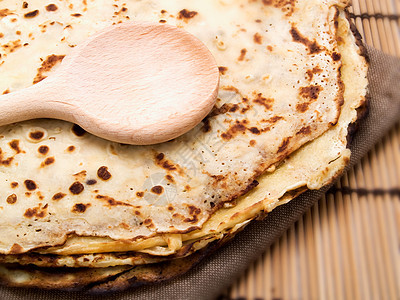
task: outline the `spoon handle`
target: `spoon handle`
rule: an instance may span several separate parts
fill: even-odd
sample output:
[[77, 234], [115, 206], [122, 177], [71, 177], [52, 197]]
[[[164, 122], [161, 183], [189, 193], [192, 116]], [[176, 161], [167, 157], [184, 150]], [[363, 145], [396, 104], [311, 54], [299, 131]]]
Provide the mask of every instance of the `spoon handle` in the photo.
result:
[[74, 119], [68, 111], [68, 102], [63, 100], [63, 96], [62, 87], [53, 87], [52, 80], [49, 78], [30, 87], [17, 91], [6, 94], [0, 96], [0, 126], [12, 123], [38, 118], [56, 118], [74, 122]]

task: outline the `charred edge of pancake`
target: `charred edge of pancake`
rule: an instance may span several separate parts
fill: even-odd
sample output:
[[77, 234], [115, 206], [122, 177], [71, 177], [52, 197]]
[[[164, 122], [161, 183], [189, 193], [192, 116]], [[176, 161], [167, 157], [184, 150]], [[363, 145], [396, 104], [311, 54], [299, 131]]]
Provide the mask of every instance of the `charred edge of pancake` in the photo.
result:
[[[39, 289], [48, 290], [58, 290], [72, 292], [81, 291], [93, 282], [100, 282], [115, 277], [132, 269], [132, 267], [121, 267], [121, 270], [117, 271], [112, 274], [99, 275], [95, 273], [100, 269], [92, 268], [66, 268], [38, 267], [33, 265], [23, 266], [13, 263], [7, 264], [0, 264], [4, 268], [8, 271], [26, 272], [27, 275], [36, 280], [19, 282], [19, 280], [12, 280], [9, 276], [3, 275], [0, 271], [0, 286], [23, 288], [29, 290], [35, 290]], [[74, 279], [70, 279], [71, 275]]]
[[[52, 265], [47, 267], [64, 268], [72, 268], [70, 269], [79, 268], [85, 268], [83, 267], [69, 267], [65, 266], [57, 265], [58, 261], [62, 255], [52, 254], [41, 254], [33, 252], [29, 252], [21, 254], [4, 254], [0, 255], [0, 264], [5, 264], [10, 263], [6, 261], [7, 257], [12, 257], [19, 260], [18, 264], [22, 266], [27, 265], [34, 265], [41, 268], [48, 268], [43, 266], [38, 265], [38, 261], [44, 264]], [[109, 252], [99, 253], [98, 255], [102, 255], [109, 254], [113, 255], [119, 259], [127, 259], [133, 255], [138, 258], [145, 259], [150, 259], [156, 257], [149, 254], [145, 253], [131, 251], [129, 252], [121, 252], [123, 253], [115, 252]], [[75, 255], [67, 255], [76, 261], [87, 254], [77, 254]], [[191, 248], [187, 249], [186, 246], [186, 252], [190, 253]]]
[[370, 59], [366, 48], [363, 42], [362, 37], [352, 19], [350, 13], [347, 8], [345, 11], [346, 17], [350, 25], [350, 29], [354, 36], [356, 41], [356, 45], [357, 45], [360, 51], [360, 55], [365, 58], [365, 59], [368, 64], [370, 63]]
[[356, 109], [357, 115], [357, 119], [353, 122], [349, 124], [348, 129], [347, 139], [347, 143], [346, 147], [349, 149], [355, 136], [359, 129], [360, 125], [360, 124], [369, 114], [369, 109], [371, 97], [368, 93], [364, 98], [364, 100], [361, 105], [357, 108]]
[[85, 290], [87, 293], [96, 295], [107, 294], [111, 292], [117, 292], [129, 289], [136, 288], [148, 285], [167, 282], [177, 278], [183, 275], [187, 276], [189, 271], [195, 272], [194, 268], [202, 262], [204, 258], [211, 256], [214, 253], [220, 248], [233, 239], [245, 226], [232, 233], [230, 232], [226, 233], [223, 238], [212, 242], [204, 248], [195, 252], [188, 256], [154, 264], [139, 266], [133, 268], [116, 277], [113, 281], [105, 281], [101, 283], [95, 283]]
[[[369, 105], [371, 97], [367, 88], [367, 94], [364, 98], [359, 107], [356, 108], [357, 114], [357, 118], [354, 122], [350, 123], [348, 127], [347, 144], [347, 148], [349, 148], [355, 136], [355, 135], [359, 128], [360, 123], [368, 116], [369, 112]], [[354, 36], [356, 41], [356, 44], [359, 50], [359, 55], [364, 58], [368, 66], [370, 65], [370, 59], [366, 48], [363, 42], [362, 37], [356, 26], [351, 18], [350, 12], [346, 8], [345, 12], [346, 18], [350, 25], [350, 29]]]

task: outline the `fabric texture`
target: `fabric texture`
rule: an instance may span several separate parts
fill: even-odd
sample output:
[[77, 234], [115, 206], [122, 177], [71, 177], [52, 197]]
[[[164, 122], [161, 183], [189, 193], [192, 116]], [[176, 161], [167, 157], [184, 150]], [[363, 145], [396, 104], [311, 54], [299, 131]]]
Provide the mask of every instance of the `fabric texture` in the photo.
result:
[[[18, 299], [41, 300], [56, 299], [60, 300], [71, 299], [81, 300], [100, 299], [113, 299], [117, 300], [138, 299], [212, 299], [216, 297], [244, 272], [249, 265], [262, 255], [269, 246], [278, 238], [297, 220], [315, 204], [330, 187], [317, 191], [309, 191], [288, 203], [275, 209], [264, 221], [254, 221], [231, 242], [203, 261], [186, 274], [168, 282], [128, 290], [124, 292], [101, 296], [93, 296], [82, 293], [73, 293], [57, 291], [31, 290], [0, 287], [0, 299], [14, 300]], [[375, 49], [367, 47], [370, 60], [369, 80], [370, 84], [369, 89], [370, 98], [369, 103], [369, 115], [359, 123], [359, 128], [351, 144], [352, 156], [349, 168], [357, 163], [400, 119], [400, 63], [400, 59], [386, 55]]]

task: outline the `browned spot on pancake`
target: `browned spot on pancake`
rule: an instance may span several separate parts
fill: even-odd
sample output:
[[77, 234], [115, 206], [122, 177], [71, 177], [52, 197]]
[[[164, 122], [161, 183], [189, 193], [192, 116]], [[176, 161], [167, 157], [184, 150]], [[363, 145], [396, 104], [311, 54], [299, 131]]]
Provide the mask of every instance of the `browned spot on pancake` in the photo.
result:
[[75, 13], [70, 15], [73, 17], [79, 17], [83, 15], [79, 13]]
[[159, 20], [159, 23], [166, 23], [167, 21], [163, 19]]
[[34, 217], [41, 218], [45, 217], [47, 213], [47, 209], [48, 205], [47, 203], [44, 207], [41, 207], [42, 203], [41, 205], [40, 203], [38, 207], [30, 208], [27, 209], [24, 214], [25, 217], [30, 218]]
[[268, 51], [272, 52], [274, 49], [272, 46], [268, 45], [267, 48]]
[[203, 119], [202, 123], [203, 123], [202, 131], [205, 133], [211, 131], [211, 126], [209, 118], [209, 116], [207, 116], [207, 117]]
[[[7, 94], [11, 92], [9, 91], [11, 90], [7, 89], [5, 90], [4, 90], [2, 94], [5, 95], [3, 94]], [[0, 34], [0, 38], [3, 37], [2, 34]], [[1, 55], [0, 57], [1, 59]]]
[[73, 152], [75, 150], [75, 146], [72, 145], [68, 147], [67, 150], [69, 152]]
[[147, 220], [146, 218], [143, 222], [144, 225], [149, 228], [155, 228], [155, 226], [153, 222], [149, 217]]
[[318, 53], [322, 51], [322, 48], [318, 45], [316, 41], [311, 41], [307, 38], [302, 35], [294, 25], [292, 25], [292, 27], [290, 31], [291, 36], [292, 34], [293, 41], [304, 44], [307, 48], [309, 52], [309, 54], [314, 54]]
[[261, 132], [258, 128], [254, 127], [250, 127], [252, 128], [249, 128], [249, 130], [251, 133], [259, 135]]
[[49, 165], [54, 163], [55, 162], [55, 158], [53, 157], [49, 157], [45, 159], [41, 164], [41, 166], [42, 168]]
[[137, 192], [136, 195], [137, 197], [142, 198], [144, 196], [144, 192]]
[[24, 183], [26, 188], [30, 191], [32, 191], [36, 189], [37, 187], [36, 183], [32, 180], [28, 180], [30, 179], [24, 181]]
[[263, 119], [262, 122], [273, 124], [274, 124], [280, 120], [284, 119], [283, 117], [279, 116], [273, 116], [275, 117], [271, 117], [270, 119]]
[[14, 243], [10, 249], [10, 254], [20, 254], [24, 252], [24, 251], [23, 247], [16, 243]]
[[40, 68], [38, 68], [38, 71], [36, 76], [33, 81], [34, 84], [38, 82], [39, 82], [47, 77], [45, 74], [51, 70], [54, 66], [60, 63], [65, 56], [66, 55], [57, 55], [54, 54], [47, 56], [45, 60], [42, 63]]
[[120, 227], [121, 227], [128, 230], [129, 228], [130, 230], [130, 226], [127, 224], [123, 222], [124, 223], [120, 223], [119, 226]]
[[300, 88], [299, 95], [305, 99], [309, 100], [308, 101], [296, 104], [296, 110], [299, 112], [303, 113], [308, 110], [308, 109], [312, 102], [315, 102], [318, 98], [319, 94], [323, 88], [317, 85], [310, 85], [312, 86], [302, 87]]
[[29, 133], [29, 137], [34, 140], [41, 140], [44, 136], [44, 132], [39, 130], [38, 131], [34, 131]]
[[214, 182], [219, 182], [225, 179], [225, 176], [221, 175], [211, 175], [211, 177], [216, 181]]
[[141, 212], [136, 210], [135, 209], [135, 213], [134, 211], [135, 215], [140, 216], [141, 214]]
[[43, 201], [44, 197], [40, 191], [39, 190], [36, 194], [41, 201], [42, 199]]
[[174, 209], [174, 207], [172, 205], [168, 205], [167, 209], [170, 211], [173, 211]]
[[235, 92], [235, 93], [240, 94], [239, 90], [235, 87], [230, 85], [226, 86], [222, 86], [221, 89], [223, 90]]
[[11, 41], [5, 44], [1, 44], [1, 46], [5, 52], [12, 53], [16, 50], [22, 47], [21, 41], [22, 40], [18, 39], [14, 41]]
[[219, 72], [221, 75], [225, 75], [228, 69], [227, 67], [221, 66], [219, 68]]
[[195, 216], [192, 216], [192, 218], [185, 218], [183, 221], [187, 223], [196, 223], [198, 222], [198, 218], [197, 215], [193, 215]]
[[220, 108], [214, 107], [213, 109], [210, 113], [209, 116], [211, 117], [229, 112], [233, 113], [239, 110], [239, 105], [237, 104], [230, 103], [226, 103], [219, 107]]
[[159, 195], [163, 193], [164, 189], [163, 187], [158, 185], [159, 186], [155, 186], [151, 188], [151, 192], [155, 194], [158, 194]]
[[131, 204], [115, 200], [114, 198], [107, 196], [101, 195], [97, 195], [96, 198], [97, 199], [104, 201], [106, 201], [109, 206], [132, 206]]
[[93, 179], [89, 179], [91, 180], [87, 180], [86, 183], [88, 185], [93, 185], [97, 183], [97, 180]]
[[[5, 166], [9, 166], [10, 165], [14, 158], [12, 157], [8, 157], [8, 158], [4, 160], [0, 160], [1, 164]], [[1, 159], [1, 155], [0, 153], [0, 157]]]
[[52, 200], [58, 201], [59, 200], [65, 197], [66, 195], [66, 194], [59, 192], [60, 193], [55, 193], [57, 194], [53, 195]]
[[221, 137], [225, 140], [230, 140], [239, 134], [243, 134], [245, 133], [247, 129], [246, 125], [248, 121], [246, 120], [240, 120], [242, 121], [236, 120], [235, 124], [230, 127], [227, 131], [221, 134]]
[[187, 20], [195, 17], [198, 13], [199, 12], [194, 11], [190, 11], [186, 9], [181, 10], [178, 14], [178, 19], [182, 19]]
[[244, 60], [247, 53], [247, 49], [243, 48], [241, 51], [239, 58], [238, 56], [238, 61], [242, 61]]
[[7, 203], [9, 204], [13, 204], [17, 202], [17, 196], [16, 194], [12, 194], [8, 196], [6, 200]]
[[189, 214], [192, 215], [199, 215], [201, 213], [201, 209], [196, 207], [197, 206], [191, 205], [188, 206], [189, 212]]
[[8, 159], [3, 159], [2, 149], [0, 147], [0, 164], [4, 166], [9, 166], [13, 160], [15, 158], [11, 157], [6, 158]]
[[86, 204], [80, 203], [74, 205], [71, 211], [75, 213], [84, 213], [89, 206], [91, 206], [91, 204], [89, 203]]
[[23, 10], [24, 9], [28, 8], [28, 3], [24, 1], [22, 5]]
[[10, 184], [12, 188], [14, 188], [18, 187], [19, 183], [18, 185], [18, 182], [11, 182], [11, 184]]
[[333, 52], [332, 55], [332, 59], [335, 61], [339, 61], [341, 58], [341, 54], [336, 52]]
[[69, 190], [72, 194], [77, 195], [83, 192], [84, 188], [83, 184], [78, 181], [74, 182], [69, 188]]
[[105, 181], [109, 180], [112, 176], [110, 172], [109, 172], [107, 167], [105, 166], [103, 166], [99, 168], [97, 172], [97, 176], [104, 181]]
[[312, 81], [315, 74], [318, 74], [322, 72], [322, 70], [318, 67], [314, 67], [314, 68], [310, 70], [306, 70], [308, 71], [306, 72], [308, 76], [309, 81]]
[[323, 89], [321, 86], [315, 85], [309, 85], [311, 86], [301, 87], [300, 90], [299, 94], [304, 98], [306, 98], [314, 100], [318, 99], [319, 94], [322, 90]]
[[43, 155], [46, 155], [49, 151], [49, 147], [45, 145], [43, 145], [38, 148], [38, 152]]
[[272, 108], [274, 101], [274, 99], [268, 98], [263, 97], [262, 93], [258, 93], [253, 101], [255, 103], [261, 105], [265, 107], [265, 109], [270, 110]]
[[150, 219], [145, 219], [143, 223], [145, 224], [143, 225], [147, 225], [146, 226], [152, 223], [152, 220]]
[[21, 149], [19, 147], [19, 140], [11, 140], [13, 141], [9, 142], [9, 146], [15, 151], [16, 151], [17, 155], [19, 153], [21, 153]]
[[45, 7], [47, 11], [52, 12], [57, 10], [59, 8], [54, 4], [50, 4]]
[[86, 131], [78, 125], [76, 124], [74, 124], [71, 129], [74, 134], [79, 137], [83, 137], [81, 136], [85, 135]]
[[168, 171], [176, 171], [180, 173], [181, 174], [183, 174], [183, 172], [179, 165], [175, 165], [174, 163], [167, 159], [166, 160], [165, 154], [161, 153], [159, 153], [155, 155], [155, 163], [160, 167]]
[[262, 44], [263, 39], [261, 35], [259, 33], [255, 33], [253, 37], [254, 42], [257, 44]]
[[279, 8], [284, 12], [286, 13], [286, 16], [291, 16], [295, 9], [296, 1], [297, 0], [262, 0], [262, 2], [264, 5], [268, 5], [273, 6], [277, 8]]
[[278, 149], [278, 153], [280, 153], [286, 150], [289, 144], [291, 137], [287, 137], [289, 138], [286, 138], [283, 140], [281, 145]]
[[254, 140], [250, 140], [249, 144], [252, 148], [253, 147], [256, 145], [256, 141]]
[[6, 16], [14, 14], [8, 9], [1, 9], [0, 12], [0, 18], [6, 17]]
[[74, 176], [76, 181], [81, 181], [85, 180], [87, 173], [86, 169], [81, 171], [77, 173], [72, 175]]
[[30, 12], [29, 12], [25, 14], [24, 15], [25, 18], [31, 18], [35, 17], [39, 14], [39, 10], [35, 10]]
[[25, 195], [28, 197], [30, 197], [32, 193], [30, 192], [25, 192]]
[[305, 127], [304, 127], [297, 132], [296, 135], [302, 134], [307, 135], [311, 133], [311, 127], [309, 126]]
[[191, 189], [190, 185], [186, 185], [185, 187], [185, 191], [190, 191]]
[[163, 160], [165, 156], [164, 153], [160, 153], [156, 155], [156, 160], [158, 161], [162, 161]]
[[300, 103], [296, 105], [296, 110], [299, 112], [303, 113], [308, 110], [310, 103], [304, 102], [306, 103]]

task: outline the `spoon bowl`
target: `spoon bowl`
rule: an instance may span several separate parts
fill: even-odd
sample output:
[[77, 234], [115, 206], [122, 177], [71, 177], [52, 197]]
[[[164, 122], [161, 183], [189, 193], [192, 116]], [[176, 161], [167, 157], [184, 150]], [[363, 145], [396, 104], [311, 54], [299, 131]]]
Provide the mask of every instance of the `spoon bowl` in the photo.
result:
[[56, 118], [76, 123], [89, 132], [100, 137], [122, 143], [142, 145], [153, 144], [167, 141], [177, 137], [190, 130], [206, 116], [215, 104], [219, 83], [219, 72], [215, 60], [205, 45], [194, 36], [185, 31], [171, 25], [141, 22], [130, 22], [111, 26], [90, 37], [87, 41], [75, 47], [71, 53], [65, 57], [58, 70], [52, 75], [33, 86], [16, 92], [0, 96], [0, 125], [36, 118]]

